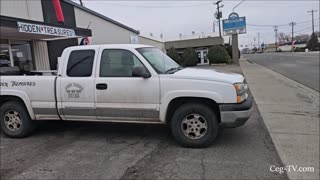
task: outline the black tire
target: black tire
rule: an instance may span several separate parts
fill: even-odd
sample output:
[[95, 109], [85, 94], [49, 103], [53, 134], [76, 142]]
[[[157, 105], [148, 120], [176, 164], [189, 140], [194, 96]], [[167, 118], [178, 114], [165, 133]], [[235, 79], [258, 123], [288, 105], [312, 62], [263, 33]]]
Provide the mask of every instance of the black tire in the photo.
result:
[[[218, 121], [214, 111], [207, 106], [203, 104], [195, 103], [186, 103], [188, 104], [184, 104], [178, 108], [177, 108], [172, 117], [171, 122], [171, 131], [173, 136], [178, 143], [184, 147], [199, 148], [207, 147], [207, 146], [211, 145], [217, 136], [219, 127]], [[203, 117], [206, 121], [206, 125], [207, 129], [205, 133], [203, 133], [202, 137], [197, 138], [199, 139], [194, 139], [190, 138], [186, 135], [185, 134], [183, 128], [185, 124], [184, 122], [183, 124], [184, 119], [191, 115], [192, 117], [193, 115], [192, 114], [200, 115], [202, 120]], [[192, 131], [191, 134], [192, 136]]]
[[[24, 105], [20, 102], [13, 101], [9, 101], [5, 103], [0, 107], [0, 115], [1, 127], [4, 134], [10, 137], [15, 138], [22, 138], [27, 136], [31, 134], [35, 128], [35, 122], [32, 121]], [[13, 112], [16, 112], [18, 117], [21, 121], [22, 122], [17, 124], [20, 126], [16, 125], [15, 127], [19, 127], [15, 130], [11, 128], [8, 127], [14, 127], [11, 125], [7, 125], [5, 121], [7, 120], [8, 122], [9, 118], [5, 115], [8, 113], [11, 114], [15, 113]]]

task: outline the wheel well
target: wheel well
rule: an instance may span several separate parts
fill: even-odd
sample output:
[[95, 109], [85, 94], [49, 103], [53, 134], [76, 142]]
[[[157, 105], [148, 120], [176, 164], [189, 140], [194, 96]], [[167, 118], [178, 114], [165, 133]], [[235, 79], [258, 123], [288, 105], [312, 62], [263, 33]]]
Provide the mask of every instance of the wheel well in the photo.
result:
[[207, 105], [210, 108], [214, 111], [217, 116], [219, 124], [221, 122], [219, 106], [214, 100], [208, 98], [192, 97], [181, 97], [171, 100], [171, 101], [168, 106], [166, 116], [166, 120], [168, 124], [171, 120], [171, 118], [176, 109], [183, 104], [188, 103], [199, 103]]
[[20, 102], [25, 106], [24, 102], [20, 97], [8, 95], [1, 95], [0, 98], [0, 107], [5, 103], [9, 101], [15, 101]]

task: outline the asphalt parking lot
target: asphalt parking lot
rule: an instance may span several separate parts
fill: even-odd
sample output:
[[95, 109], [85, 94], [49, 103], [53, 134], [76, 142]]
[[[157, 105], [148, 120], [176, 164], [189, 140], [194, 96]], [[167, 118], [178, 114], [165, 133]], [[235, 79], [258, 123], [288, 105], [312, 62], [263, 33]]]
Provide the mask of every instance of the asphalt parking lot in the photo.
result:
[[[179, 147], [173, 140], [167, 126], [163, 125], [123, 124], [87, 122], [65, 122], [61, 121], [51, 122], [42, 122], [37, 130], [32, 136], [22, 139], [12, 139], [5, 137], [1, 132], [1, 179], [169, 179], [271, 179], [287, 179], [286, 175], [269, 171], [271, 165], [278, 167], [282, 166], [281, 162], [256, 106], [255, 104], [251, 117], [245, 125], [238, 128], [221, 130], [216, 140], [212, 146], [202, 149], [192, 149]], [[230, 66], [231, 70], [239, 68]], [[227, 69], [221, 66], [220, 69]]]

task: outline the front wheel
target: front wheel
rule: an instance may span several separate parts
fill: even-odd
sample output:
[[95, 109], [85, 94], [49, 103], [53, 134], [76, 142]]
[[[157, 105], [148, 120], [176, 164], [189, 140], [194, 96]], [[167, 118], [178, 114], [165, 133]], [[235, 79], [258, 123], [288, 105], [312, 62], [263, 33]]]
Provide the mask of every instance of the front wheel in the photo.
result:
[[26, 109], [22, 103], [13, 101], [11, 101], [4, 103], [0, 108], [0, 115], [1, 127], [3, 131], [7, 136], [15, 138], [21, 138], [29, 135], [35, 128], [35, 124], [31, 119]]
[[191, 147], [195, 148], [206, 147], [212, 144], [216, 137], [218, 133], [218, 122], [214, 111], [207, 106], [203, 104], [199, 104], [187, 103], [179, 107], [174, 113], [171, 122], [171, 129], [173, 136], [177, 142], [181, 145], [185, 147]]

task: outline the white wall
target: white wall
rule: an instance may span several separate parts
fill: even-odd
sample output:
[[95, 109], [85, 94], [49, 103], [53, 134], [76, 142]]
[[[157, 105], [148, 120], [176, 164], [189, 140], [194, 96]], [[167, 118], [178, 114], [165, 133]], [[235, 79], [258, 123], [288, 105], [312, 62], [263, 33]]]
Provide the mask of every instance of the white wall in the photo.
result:
[[38, 70], [50, 70], [50, 65], [48, 52], [47, 43], [46, 41], [38, 41], [34, 40], [32, 44], [33, 44], [33, 51], [34, 55], [35, 69]]
[[88, 39], [90, 39], [90, 44], [126, 44], [130, 43], [130, 36], [133, 35], [137, 35], [137, 34], [119, 26], [109, 22], [101, 18], [91, 14], [76, 7], [73, 9], [75, 10], [76, 26], [82, 28], [87, 28], [91, 20], [91, 24], [89, 28], [90, 29], [92, 30], [92, 37]]
[[141, 44], [150, 45], [158, 48], [164, 52], [166, 52], [164, 45], [164, 43], [156, 40], [152, 40], [152, 39], [141, 36], [139, 36], [139, 44]]
[[7, 16], [19, 18], [33, 20], [38, 21], [42, 21], [43, 23], [43, 16], [42, 9], [41, 0], [0, 0], [0, 14], [4, 16]]

